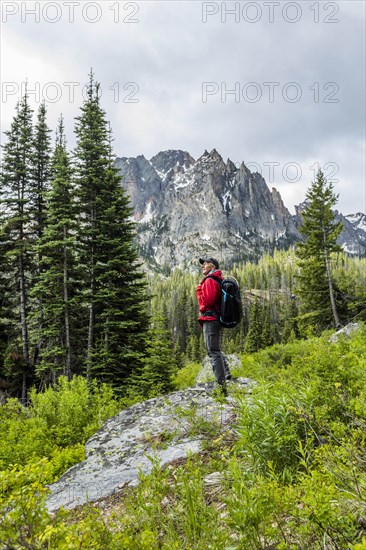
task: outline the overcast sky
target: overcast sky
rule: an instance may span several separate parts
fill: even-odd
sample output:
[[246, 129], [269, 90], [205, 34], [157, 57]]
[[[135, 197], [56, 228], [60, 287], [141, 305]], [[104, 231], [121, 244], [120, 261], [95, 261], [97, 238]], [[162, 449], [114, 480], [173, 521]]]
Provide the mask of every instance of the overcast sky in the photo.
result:
[[270, 188], [277, 187], [287, 207], [293, 212], [293, 205], [302, 201], [318, 167], [322, 167], [339, 195], [338, 209], [345, 214], [366, 211], [365, 152], [365, 4], [363, 0], [329, 2], [306, 0], [295, 2], [270, 1], [210, 2], [177, 0], [123, 2], [113, 1], [50, 1], [28, 2], [2, 0], [1, 74], [2, 90], [1, 108], [2, 132], [9, 128], [22, 88], [27, 79], [31, 105], [37, 109], [41, 100], [46, 99], [49, 124], [54, 130], [60, 113], [64, 115], [70, 148], [74, 145], [73, 126], [83, 100], [82, 91], [92, 67], [102, 90], [102, 104], [112, 125], [115, 140], [114, 147], [117, 156], [136, 156], [142, 153], [147, 159], [164, 149], [184, 149], [197, 159], [204, 151], [216, 148], [225, 160], [229, 158], [238, 165], [243, 160], [252, 171], [260, 171]]

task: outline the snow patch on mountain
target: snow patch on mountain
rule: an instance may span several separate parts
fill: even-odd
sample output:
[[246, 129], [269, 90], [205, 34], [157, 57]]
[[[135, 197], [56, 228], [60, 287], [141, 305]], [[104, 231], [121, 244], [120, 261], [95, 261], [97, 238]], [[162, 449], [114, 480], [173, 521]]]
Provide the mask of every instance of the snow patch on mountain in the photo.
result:
[[168, 171], [164, 172], [160, 171], [155, 168], [155, 170], [157, 174], [161, 180], [161, 181], [165, 181], [165, 178], [168, 176], [166, 175], [170, 172], [170, 168]]
[[140, 219], [138, 223], [148, 223], [152, 221], [153, 217], [153, 214], [151, 202], [150, 200], [147, 205], [147, 207], [144, 216]]
[[349, 254], [350, 254], [354, 255], [358, 253], [358, 247], [356, 244], [352, 243], [346, 243], [348, 244], [343, 244], [342, 247], [343, 251]]
[[354, 214], [346, 215], [345, 218], [353, 225], [355, 229], [360, 230], [366, 232], [366, 215], [362, 213], [358, 213]]
[[182, 175], [180, 175], [175, 179], [174, 188], [176, 190], [182, 189], [189, 186], [192, 182], [190, 179]]
[[205, 241], [209, 241], [211, 240], [211, 236], [207, 234], [203, 234], [205, 235], [201, 235], [201, 239]]
[[230, 191], [228, 191], [222, 196], [223, 208], [224, 212], [229, 212], [231, 209], [232, 211], [232, 196]]

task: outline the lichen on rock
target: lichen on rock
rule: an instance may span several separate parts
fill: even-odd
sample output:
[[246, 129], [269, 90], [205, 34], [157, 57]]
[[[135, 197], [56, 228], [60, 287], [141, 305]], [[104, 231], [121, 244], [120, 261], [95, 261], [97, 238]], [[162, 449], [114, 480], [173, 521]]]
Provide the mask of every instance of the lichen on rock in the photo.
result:
[[[52, 512], [62, 507], [69, 509], [114, 494], [127, 485], [137, 485], [140, 471], [145, 474], [151, 471], [155, 460], [162, 466], [180, 458], [185, 458], [190, 453], [199, 453], [205, 438], [212, 436], [213, 431], [220, 432], [228, 427], [233, 416], [235, 405], [233, 400], [221, 403], [214, 399], [209, 393], [215, 385], [212, 381], [133, 405], [106, 421], [102, 428], [89, 439], [85, 446], [86, 460], [72, 467], [57, 481], [49, 486], [51, 493], [47, 501], [47, 509]], [[249, 379], [237, 378], [233, 384], [244, 389], [250, 386]], [[210, 429], [205, 435], [204, 429]]]

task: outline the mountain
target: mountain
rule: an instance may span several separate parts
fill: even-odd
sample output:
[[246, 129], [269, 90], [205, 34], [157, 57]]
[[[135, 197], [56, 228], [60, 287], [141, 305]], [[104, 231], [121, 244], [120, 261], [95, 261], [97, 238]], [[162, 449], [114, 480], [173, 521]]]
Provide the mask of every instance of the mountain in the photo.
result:
[[[229, 158], [226, 162], [214, 148], [210, 153], [206, 151], [196, 160], [187, 152], [179, 150], [162, 151], [148, 161], [142, 154], [134, 158], [117, 158], [115, 163], [123, 177], [123, 184], [131, 198], [134, 214], [134, 219], [137, 223], [138, 243], [141, 255], [151, 267], [163, 271], [168, 271], [173, 267], [189, 268], [196, 266], [198, 255], [212, 255], [224, 260], [227, 268], [235, 261], [254, 260], [275, 248], [287, 248], [302, 238], [298, 229], [301, 219], [301, 205], [297, 208], [296, 215], [292, 216], [285, 206], [278, 191], [274, 188], [270, 191], [263, 177], [258, 173], [253, 173], [242, 163], [238, 169]], [[337, 213], [344, 220], [345, 230], [341, 236], [341, 244], [349, 253], [366, 254], [366, 216], [362, 214], [345, 217]]]
[[336, 216], [340, 218], [344, 225], [344, 229], [339, 238], [339, 242], [345, 251], [353, 255], [366, 256], [366, 215], [362, 213], [351, 214], [344, 216], [336, 211]]

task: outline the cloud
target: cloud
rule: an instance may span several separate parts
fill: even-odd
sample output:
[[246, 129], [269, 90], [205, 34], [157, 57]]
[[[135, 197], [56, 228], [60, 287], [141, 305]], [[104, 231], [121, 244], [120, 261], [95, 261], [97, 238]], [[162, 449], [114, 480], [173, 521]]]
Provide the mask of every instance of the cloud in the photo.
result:
[[[70, 2], [48, 2], [46, 13], [43, 2], [17, 2], [19, 10], [3, 24], [3, 50], [2, 77], [3, 85], [19, 85], [27, 78], [31, 89], [39, 85], [40, 96], [57, 92], [49, 83], [57, 83], [60, 93], [57, 101], [48, 103], [49, 123], [54, 128], [60, 113], [64, 113], [70, 147], [74, 142], [72, 128], [82, 102], [82, 90], [92, 66], [103, 90], [102, 103], [112, 124], [117, 156], [135, 156], [143, 153], [148, 159], [161, 150], [175, 148], [188, 150], [196, 159], [206, 149], [216, 148], [224, 158], [230, 157], [234, 162], [257, 162], [262, 168], [264, 177], [268, 176], [268, 163], [277, 162], [274, 182], [266, 182], [279, 188], [288, 207], [301, 201], [313, 177], [308, 166], [338, 164], [340, 209], [348, 212], [366, 208], [364, 145], [365, 125], [365, 96], [364, 45], [365, 3], [356, 1], [324, 2], [207, 2], [190, 1], [110, 2], [73, 2], [73, 22], [70, 15]], [[9, 94], [1, 105], [4, 130], [9, 127], [18, 96]], [[294, 183], [283, 180], [283, 173], [289, 163], [297, 163], [302, 169], [301, 179]], [[40, 7], [39, 22], [29, 12], [37, 3]], [[61, 19], [53, 24], [49, 21], [59, 15]], [[204, 90], [212, 91], [204, 97]]]

